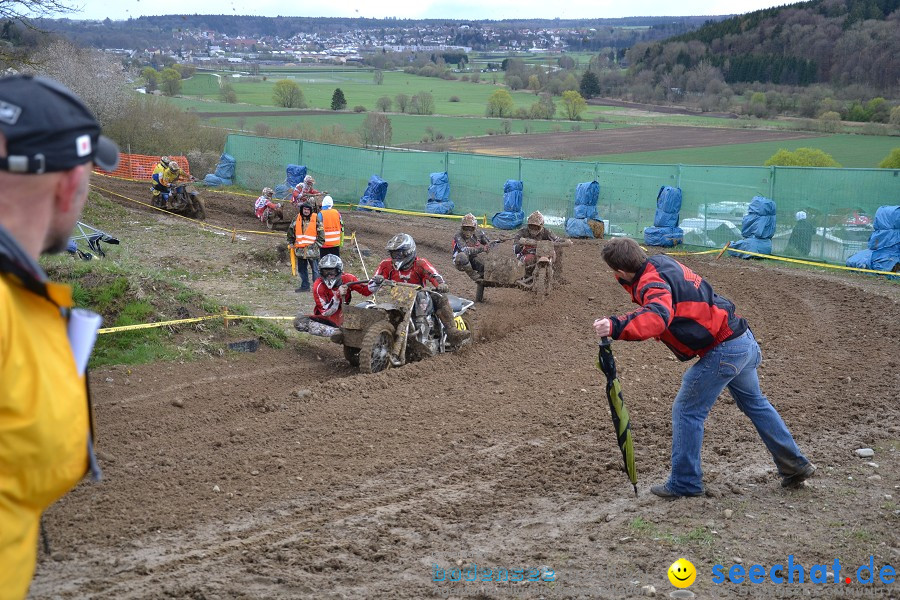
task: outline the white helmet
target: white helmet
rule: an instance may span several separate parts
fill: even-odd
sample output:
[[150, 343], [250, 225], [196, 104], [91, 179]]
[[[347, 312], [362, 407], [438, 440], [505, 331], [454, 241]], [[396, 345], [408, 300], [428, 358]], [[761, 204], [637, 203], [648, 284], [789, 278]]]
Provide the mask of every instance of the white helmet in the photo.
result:
[[180, 169], [180, 165], [175, 161], [174, 160], [170, 160], [168, 164], [168, 168], [174, 171], [178, 171]]
[[330, 289], [334, 289], [337, 286], [342, 284], [343, 263], [339, 256], [330, 254], [321, 258], [319, 262], [319, 272], [324, 284]]
[[267, 197], [271, 198], [274, 194], [274, 190], [270, 187], [266, 187], [262, 190], [262, 194]]
[[322, 209], [325, 210], [333, 208], [334, 202], [331, 196], [325, 196], [322, 201]]
[[461, 221], [461, 227], [470, 227], [474, 228], [477, 227], [477, 221], [475, 216], [471, 213], [466, 213], [468, 214], [464, 215]]
[[807, 213], [804, 211], [798, 211], [795, 215], [796, 220], [798, 221], [803, 220], [807, 218]]

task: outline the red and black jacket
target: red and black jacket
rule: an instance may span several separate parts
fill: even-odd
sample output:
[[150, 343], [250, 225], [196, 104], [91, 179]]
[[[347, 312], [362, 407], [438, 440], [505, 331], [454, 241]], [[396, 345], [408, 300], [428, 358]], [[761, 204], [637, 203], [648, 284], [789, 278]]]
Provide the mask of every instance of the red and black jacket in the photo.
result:
[[655, 255], [650, 257], [631, 282], [619, 281], [631, 296], [634, 303], [641, 305], [640, 309], [622, 316], [611, 317], [613, 339], [642, 340], [655, 338], [667, 345], [680, 360], [685, 361], [697, 356], [701, 357], [721, 342], [739, 337], [749, 328], [746, 320], [735, 314], [735, 306], [730, 300], [716, 294], [708, 282], [679, 262], [665, 255]]

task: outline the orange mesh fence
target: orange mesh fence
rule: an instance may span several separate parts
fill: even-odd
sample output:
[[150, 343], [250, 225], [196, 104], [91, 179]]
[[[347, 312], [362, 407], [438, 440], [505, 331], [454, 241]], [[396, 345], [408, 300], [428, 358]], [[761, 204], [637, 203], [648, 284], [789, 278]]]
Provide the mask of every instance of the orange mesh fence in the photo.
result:
[[[122, 178], [141, 180], [149, 180], [156, 166], [159, 162], [160, 157], [135, 154], [128, 154], [122, 153], [120, 156], [120, 162], [118, 168], [114, 171], [110, 172], [96, 167], [95, 170], [100, 173]], [[170, 156], [171, 159], [178, 163], [180, 168], [190, 175], [190, 169], [188, 161], [185, 156]]]

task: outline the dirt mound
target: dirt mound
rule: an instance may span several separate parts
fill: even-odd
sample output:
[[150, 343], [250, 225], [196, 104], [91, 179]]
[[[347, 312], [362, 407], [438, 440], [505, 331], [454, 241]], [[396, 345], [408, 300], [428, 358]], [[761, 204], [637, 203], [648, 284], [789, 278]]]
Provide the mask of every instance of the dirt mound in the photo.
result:
[[[494, 289], [477, 309], [480, 342], [459, 355], [441, 357], [369, 376], [347, 366], [339, 347], [325, 341], [195, 363], [105, 369], [91, 374], [105, 483], [83, 484], [50, 510], [45, 520], [54, 558], [43, 557], [31, 592], [34, 598], [249, 598], [253, 597], [344, 598], [506, 597], [511, 594], [566, 598], [615, 598], [641, 594], [641, 585], [670, 590], [664, 571], [678, 556], [690, 559], [700, 571], [692, 590], [702, 597], [736, 597], [746, 586], [710, 583], [713, 564], [783, 564], [789, 554], [804, 565], [821, 564], [896, 564], [900, 550], [895, 484], [898, 479], [900, 287], [883, 280], [782, 268], [770, 264], [704, 256], [684, 258], [747, 316], [763, 348], [762, 385], [821, 474], [804, 491], [783, 492], [768, 454], [751, 425], [728, 397], [721, 397], [708, 420], [703, 456], [708, 498], [663, 502], [647, 491], [668, 472], [671, 402], [685, 368], [660, 343], [613, 344], [632, 420], [641, 493], [636, 500], [623, 473], [604, 397], [605, 381], [594, 365], [597, 348], [590, 326], [594, 318], [631, 309], [627, 297], [598, 259], [600, 241], [578, 241], [566, 254], [567, 283], [542, 303], [518, 290]], [[374, 249], [399, 230], [409, 232], [459, 295], [474, 295], [474, 283], [452, 269], [448, 250], [452, 223], [350, 212], [344, 222]], [[473, 566], [511, 570], [544, 566], [555, 570], [555, 584], [434, 582], [437, 574]], [[210, 223], [252, 229], [253, 216], [229, 212], [224, 196], [207, 203]], [[875, 448], [874, 467], [853, 455], [859, 447]], [[787, 588], [799, 597], [811, 584]], [[125, 194], [132, 184], [109, 184]]]

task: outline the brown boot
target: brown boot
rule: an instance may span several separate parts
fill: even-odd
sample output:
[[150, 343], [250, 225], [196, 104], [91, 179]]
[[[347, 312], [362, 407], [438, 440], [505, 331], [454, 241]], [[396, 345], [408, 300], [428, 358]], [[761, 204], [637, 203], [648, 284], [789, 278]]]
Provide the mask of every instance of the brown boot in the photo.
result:
[[460, 330], [456, 327], [456, 323], [448, 302], [442, 295], [439, 299], [435, 298], [435, 311], [438, 318], [444, 326], [447, 333], [448, 340], [452, 345], [457, 345], [471, 338], [471, 332], [467, 330]]

